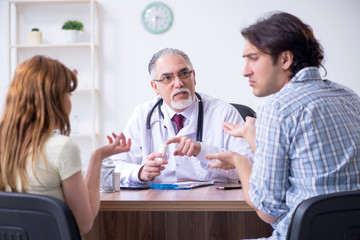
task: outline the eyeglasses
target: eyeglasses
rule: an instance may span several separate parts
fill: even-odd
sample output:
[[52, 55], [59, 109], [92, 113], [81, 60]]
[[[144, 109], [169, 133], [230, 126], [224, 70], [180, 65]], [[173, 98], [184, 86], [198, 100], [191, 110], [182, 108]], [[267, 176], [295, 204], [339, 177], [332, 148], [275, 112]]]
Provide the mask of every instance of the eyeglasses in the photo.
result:
[[185, 70], [187, 71], [183, 71], [178, 74], [173, 75], [172, 73], [170, 76], [170, 74], [163, 77], [162, 79], [158, 80], [152, 80], [156, 82], [161, 82], [165, 84], [169, 84], [170, 83], [174, 80], [176, 76], [180, 78], [178, 79], [184, 80], [188, 79], [193, 71], [194, 70], [189, 71]]

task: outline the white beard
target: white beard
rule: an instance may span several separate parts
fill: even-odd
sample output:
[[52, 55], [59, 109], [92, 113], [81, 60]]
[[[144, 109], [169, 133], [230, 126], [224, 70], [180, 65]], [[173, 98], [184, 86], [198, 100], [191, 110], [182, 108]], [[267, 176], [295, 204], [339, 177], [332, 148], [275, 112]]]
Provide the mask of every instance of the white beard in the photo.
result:
[[[182, 89], [175, 90], [171, 95], [171, 104], [172, 108], [179, 110], [185, 109], [191, 105], [192, 101], [191, 95], [190, 94], [190, 90], [186, 88], [180, 88]], [[183, 92], [186, 91], [188, 93], [189, 97], [185, 100], [178, 102], [174, 102], [173, 98], [175, 94], [180, 93], [178, 92]]]

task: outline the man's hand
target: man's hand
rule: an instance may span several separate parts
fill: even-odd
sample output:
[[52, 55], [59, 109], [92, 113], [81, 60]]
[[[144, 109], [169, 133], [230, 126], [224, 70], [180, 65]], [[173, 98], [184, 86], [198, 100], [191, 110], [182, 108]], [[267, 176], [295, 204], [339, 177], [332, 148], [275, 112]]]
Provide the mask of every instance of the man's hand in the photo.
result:
[[234, 158], [238, 154], [230, 151], [222, 151], [219, 153], [213, 153], [205, 154], [205, 158], [214, 161], [209, 161], [209, 165], [214, 168], [221, 168], [227, 170], [236, 168], [235, 167]]
[[223, 122], [223, 127], [224, 131], [228, 133], [230, 135], [236, 137], [240, 137], [245, 138], [251, 135], [255, 135], [255, 118], [250, 117], [246, 117], [246, 120], [244, 125], [232, 124], [228, 122]]
[[179, 137], [175, 137], [166, 141], [165, 144], [168, 145], [172, 143], [178, 143], [178, 147], [177, 148], [174, 152], [174, 156], [183, 156], [185, 155], [190, 157], [192, 156], [196, 156], [200, 153], [201, 149], [201, 145], [199, 142], [195, 142], [189, 138], [184, 136], [177, 136]]
[[235, 124], [232, 124], [228, 122], [223, 122], [223, 130], [230, 135], [235, 137], [239, 137], [243, 138], [247, 141], [251, 148], [254, 153], [255, 153], [256, 149], [255, 144], [255, 120], [257, 119], [250, 117], [246, 117], [246, 121], [244, 125], [243, 126]]
[[[165, 165], [169, 162], [168, 161], [164, 159], [165, 155], [161, 153], [150, 153], [152, 154], [148, 155], [146, 160], [141, 168], [139, 172], [138, 178], [142, 181], [151, 181], [155, 179], [155, 177], [159, 176], [161, 172], [165, 169]], [[154, 159], [156, 158], [162, 158], [160, 159]]]

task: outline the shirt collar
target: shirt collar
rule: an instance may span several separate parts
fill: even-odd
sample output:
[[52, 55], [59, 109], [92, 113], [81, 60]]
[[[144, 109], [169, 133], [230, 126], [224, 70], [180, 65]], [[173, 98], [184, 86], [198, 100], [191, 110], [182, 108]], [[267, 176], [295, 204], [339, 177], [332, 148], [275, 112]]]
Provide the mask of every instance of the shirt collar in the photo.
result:
[[321, 77], [319, 71], [317, 67], [305, 67], [296, 73], [295, 75], [291, 80], [291, 82], [301, 82], [317, 80], [321, 80]]
[[305, 67], [297, 72], [294, 77], [277, 92], [271, 95], [271, 96], [280, 94], [288, 88], [292, 88], [292, 84], [302, 82], [318, 80], [321, 80], [321, 77], [319, 71], [317, 67]]

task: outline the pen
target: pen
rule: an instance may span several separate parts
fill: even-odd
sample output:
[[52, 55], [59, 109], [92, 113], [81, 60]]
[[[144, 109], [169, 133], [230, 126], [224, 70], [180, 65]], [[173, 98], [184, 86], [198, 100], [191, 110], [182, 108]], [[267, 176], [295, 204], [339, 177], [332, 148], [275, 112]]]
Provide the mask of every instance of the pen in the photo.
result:
[[242, 186], [231, 186], [227, 187], [218, 187], [215, 189], [222, 190], [227, 190], [238, 189], [242, 189]]

